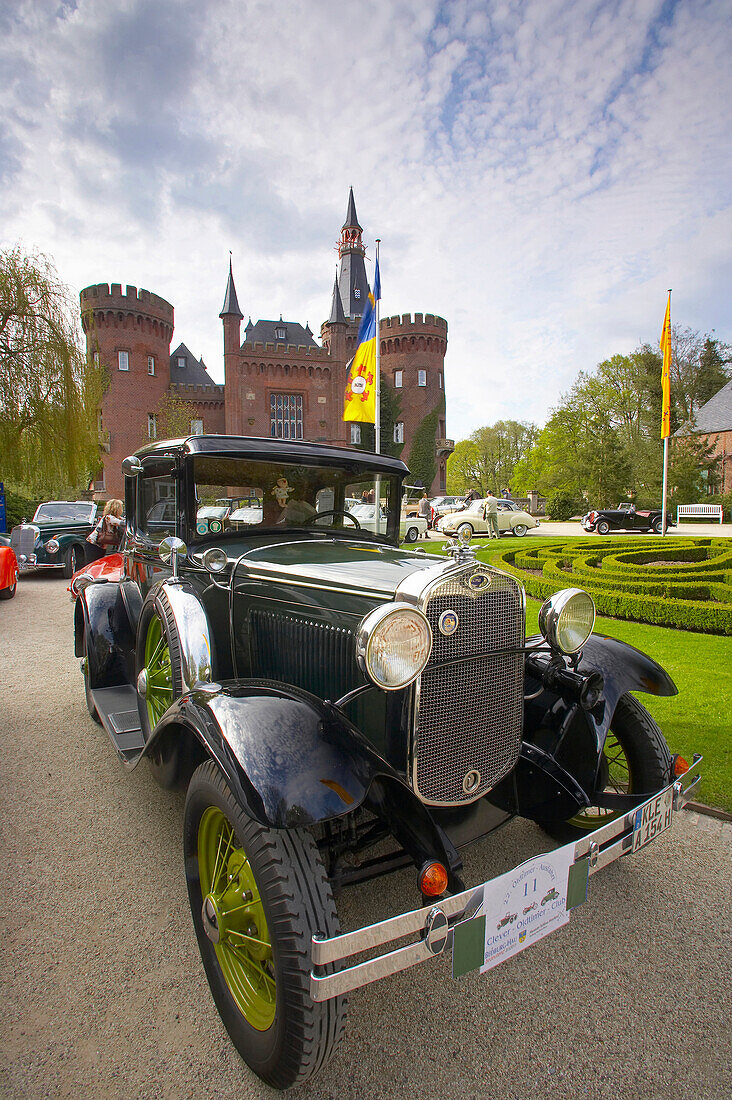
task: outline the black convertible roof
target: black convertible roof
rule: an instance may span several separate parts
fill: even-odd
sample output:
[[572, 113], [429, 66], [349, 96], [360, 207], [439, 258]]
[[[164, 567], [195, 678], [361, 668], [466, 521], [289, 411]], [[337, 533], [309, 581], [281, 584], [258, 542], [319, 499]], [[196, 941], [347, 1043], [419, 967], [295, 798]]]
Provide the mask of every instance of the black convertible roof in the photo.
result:
[[386, 473], [402, 475], [408, 474], [408, 468], [401, 460], [388, 456], [354, 449], [307, 442], [258, 437], [215, 435], [197, 435], [186, 438], [157, 441], [135, 452], [139, 458], [175, 454], [241, 457], [307, 465], [357, 466], [365, 469], [382, 470]]

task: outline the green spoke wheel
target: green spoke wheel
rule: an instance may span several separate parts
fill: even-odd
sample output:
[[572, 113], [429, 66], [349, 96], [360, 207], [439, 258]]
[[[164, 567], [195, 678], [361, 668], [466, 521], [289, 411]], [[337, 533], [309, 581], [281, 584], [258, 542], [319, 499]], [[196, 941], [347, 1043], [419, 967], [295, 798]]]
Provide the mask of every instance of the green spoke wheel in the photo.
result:
[[174, 696], [170, 649], [159, 617], [155, 616], [150, 621], [145, 642], [145, 666], [147, 673], [147, 684], [146, 705], [151, 728], [153, 728], [173, 701]]
[[[650, 794], [664, 787], [669, 781], [671, 761], [670, 752], [660, 729], [642, 704], [631, 694], [623, 694], [618, 701], [604, 745], [597, 774], [596, 791], [624, 794]], [[564, 822], [540, 821], [543, 828], [559, 841], [568, 842], [603, 825], [626, 812], [590, 805]]]
[[347, 1000], [342, 996], [318, 1004], [310, 997], [310, 947], [313, 934], [338, 935], [339, 926], [330, 886], [314, 836], [305, 829], [271, 829], [253, 819], [231, 791], [216, 762], [208, 760], [197, 768], [189, 785], [185, 809], [184, 842], [186, 877], [193, 921], [206, 974], [216, 1006], [234, 1044], [249, 1067], [272, 1087], [283, 1089], [305, 1081], [329, 1060], [343, 1035]]
[[214, 949], [228, 988], [239, 1010], [253, 1028], [263, 1032], [271, 1025], [275, 1014], [276, 994], [270, 937], [261, 899], [248, 858], [236, 838], [232, 827], [222, 811], [215, 807], [209, 807], [202, 816], [198, 834], [198, 855], [201, 892], [204, 896], [203, 918], [214, 937]]

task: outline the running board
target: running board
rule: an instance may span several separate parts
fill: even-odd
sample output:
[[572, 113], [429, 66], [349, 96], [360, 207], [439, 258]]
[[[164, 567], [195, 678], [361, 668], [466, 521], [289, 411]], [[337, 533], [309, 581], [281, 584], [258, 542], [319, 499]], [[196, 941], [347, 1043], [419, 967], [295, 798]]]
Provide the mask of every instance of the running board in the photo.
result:
[[142, 732], [137, 703], [137, 692], [130, 684], [111, 687], [91, 689], [90, 693], [102, 723], [123, 763], [130, 768], [137, 762], [145, 743]]

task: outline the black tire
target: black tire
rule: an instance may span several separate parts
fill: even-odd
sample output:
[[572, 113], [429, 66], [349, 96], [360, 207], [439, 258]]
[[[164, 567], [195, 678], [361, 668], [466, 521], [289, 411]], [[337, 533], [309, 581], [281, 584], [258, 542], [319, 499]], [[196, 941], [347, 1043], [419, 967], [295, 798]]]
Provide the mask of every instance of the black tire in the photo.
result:
[[[212, 995], [231, 1039], [247, 1065], [268, 1084], [281, 1090], [308, 1079], [331, 1058], [343, 1034], [347, 1004], [344, 996], [316, 1004], [309, 992], [310, 942], [315, 931], [330, 937], [339, 933], [339, 924], [330, 886], [315, 840], [307, 830], [272, 830], [253, 821], [234, 799], [218, 766], [209, 759], [196, 770], [190, 784], [185, 806], [184, 845], [187, 886], [195, 930]], [[221, 821], [221, 813], [240, 848], [229, 847], [229, 881], [234, 857], [241, 859], [233, 878], [236, 882], [246, 866], [245, 881], [253, 882], [261, 900], [257, 909], [245, 893], [233, 908], [234, 912], [249, 901], [255, 923], [247, 934], [267, 941], [268, 956], [261, 959], [258, 986], [274, 997], [271, 1022], [253, 1027], [236, 1001], [222, 967], [231, 956], [231, 937], [227, 948], [226, 910], [215, 924], [214, 934], [222, 937], [215, 946], [205, 929], [203, 914], [200, 851], [205, 851], [205, 824], [212, 818]], [[245, 997], [257, 986], [251, 982], [243, 988]]]
[[13, 598], [16, 594], [17, 586], [17, 580], [10, 586], [0, 589], [0, 599], [4, 600], [8, 600]]
[[91, 696], [89, 680], [89, 669], [88, 665], [89, 661], [87, 639], [87, 633], [85, 628], [82, 642], [83, 658], [83, 668], [84, 686], [86, 703], [90, 716], [96, 723], [101, 725], [101, 719], [95, 706]]
[[70, 579], [85, 563], [85, 555], [83, 549], [77, 544], [72, 544], [67, 550], [64, 558], [63, 573], [64, 579]]
[[655, 519], [652, 524], [652, 529], [655, 534], [662, 534], [662, 522], [660, 518]]
[[596, 526], [597, 533], [601, 535], [607, 535], [610, 531], [610, 527], [608, 522], [604, 520], [599, 520]]
[[522, 524], [517, 524], [513, 529], [513, 534], [518, 537], [522, 537], [526, 535], [528, 529], [526, 525]]
[[[643, 705], [634, 696], [625, 693], [618, 701], [606, 740], [600, 767], [600, 778], [602, 789], [619, 793], [634, 793], [650, 795], [666, 786], [670, 779], [671, 755], [661, 730]], [[595, 807], [591, 807], [566, 822], [541, 822], [542, 827], [553, 837], [563, 843], [575, 840], [626, 812], [605, 810]]]
[[417, 541], [419, 533], [418, 529], [414, 527], [408, 527], [405, 533], [404, 539], [405, 543], [413, 543]]
[[[138, 708], [145, 742], [149, 740], [161, 715], [183, 692], [182, 655], [180, 641], [172, 609], [164, 589], [160, 589], [154, 598], [143, 606], [138, 629], [136, 653], [136, 679], [146, 666], [146, 648], [149, 636], [160, 637], [169, 660], [169, 684], [156, 692], [150, 687], [145, 698], [138, 692]], [[178, 745], [166, 738], [153, 746], [147, 757], [153, 776], [158, 784], [168, 790], [180, 784], [180, 780], [189, 745], [182, 743]], [[164, 653], [159, 664], [166, 665]]]

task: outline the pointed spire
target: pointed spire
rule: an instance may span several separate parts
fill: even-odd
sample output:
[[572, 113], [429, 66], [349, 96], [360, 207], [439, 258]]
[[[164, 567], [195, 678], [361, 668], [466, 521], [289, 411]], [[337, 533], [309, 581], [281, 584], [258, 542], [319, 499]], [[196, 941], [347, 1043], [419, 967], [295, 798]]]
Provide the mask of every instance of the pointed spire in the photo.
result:
[[330, 324], [341, 323], [345, 325], [346, 321], [338, 285], [338, 273], [336, 273], [333, 290], [332, 305], [330, 316], [328, 322]]
[[349, 193], [348, 207], [347, 211], [346, 220], [341, 229], [352, 228], [356, 228], [362, 232], [362, 228], [359, 223], [356, 212], [353, 189], [351, 186]]
[[226, 291], [225, 298], [221, 313], [219, 315], [222, 319], [227, 316], [235, 316], [242, 320], [243, 316], [239, 308], [233, 277], [231, 253], [230, 254], [230, 268]]

